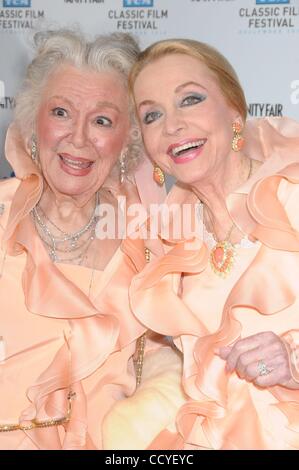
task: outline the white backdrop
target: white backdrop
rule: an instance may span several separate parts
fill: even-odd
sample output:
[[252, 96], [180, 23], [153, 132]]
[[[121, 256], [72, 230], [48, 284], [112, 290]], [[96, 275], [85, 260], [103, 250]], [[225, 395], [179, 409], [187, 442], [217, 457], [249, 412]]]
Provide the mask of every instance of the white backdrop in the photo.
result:
[[142, 48], [159, 39], [174, 37], [194, 38], [208, 43], [218, 48], [231, 62], [235, 68], [244, 87], [251, 116], [268, 116], [287, 115], [299, 120], [299, 0], [125, 0], [0, 0], [0, 150], [1, 154], [0, 169], [0, 177], [9, 176], [11, 171], [3, 156], [4, 139], [7, 127], [13, 116], [14, 96], [22, 79], [25, 67], [31, 56], [30, 42], [34, 31], [44, 27], [80, 25], [81, 29], [91, 35], [114, 31], [124, 31], [139, 36]]

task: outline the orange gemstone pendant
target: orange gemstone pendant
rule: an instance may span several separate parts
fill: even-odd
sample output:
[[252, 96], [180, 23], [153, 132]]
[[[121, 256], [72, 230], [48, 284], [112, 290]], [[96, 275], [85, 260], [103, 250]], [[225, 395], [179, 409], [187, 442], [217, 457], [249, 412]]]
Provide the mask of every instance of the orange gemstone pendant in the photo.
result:
[[235, 258], [235, 249], [233, 244], [228, 241], [221, 241], [223, 242], [218, 242], [215, 246], [211, 251], [210, 256], [210, 263], [213, 270], [218, 276], [225, 277], [230, 272], [233, 266]]

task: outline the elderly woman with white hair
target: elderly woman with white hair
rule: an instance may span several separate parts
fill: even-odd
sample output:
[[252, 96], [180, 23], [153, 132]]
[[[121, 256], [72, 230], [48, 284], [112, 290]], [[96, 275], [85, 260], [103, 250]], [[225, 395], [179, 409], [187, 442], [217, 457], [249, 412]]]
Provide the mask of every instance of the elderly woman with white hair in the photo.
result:
[[[102, 448], [101, 421], [114, 401], [132, 394], [137, 386], [133, 359], [138, 339], [144, 332], [144, 328], [131, 314], [128, 297], [129, 282], [137, 268], [122, 250], [120, 237], [97, 233], [99, 210], [105, 204], [114, 209], [105, 219], [108, 225], [116, 222], [108, 219], [113, 212], [118, 220], [118, 196], [125, 196], [128, 204], [139, 200], [133, 173], [141, 153], [127, 91], [127, 75], [138, 54], [137, 43], [127, 34], [117, 34], [97, 37], [93, 42], [87, 42], [81, 34], [65, 30], [37, 33], [35, 40], [38, 52], [28, 68], [23, 88], [17, 98], [16, 117], [8, 132], [6, 143], [6, 156], [17, 177], [3, 181], [0, 186], [1, 216], [1, 241], [0, 286], [2, 310], [0, 323], [1, 385], [0, 424], [0, 449], [87, 449]], [[140, 269], [146, 260], [140, 259]]]

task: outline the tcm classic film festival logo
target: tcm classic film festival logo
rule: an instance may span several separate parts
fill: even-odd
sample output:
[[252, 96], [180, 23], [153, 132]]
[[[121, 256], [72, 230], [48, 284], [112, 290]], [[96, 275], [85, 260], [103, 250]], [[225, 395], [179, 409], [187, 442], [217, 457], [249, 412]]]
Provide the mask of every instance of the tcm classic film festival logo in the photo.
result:
[[0, 31], [9, 32], [19, 32], [26, 30], [33, 29], [37, 26], [37, 22], [45, 19], [45, 14], [44, 10], [34, 9], [31, 4], [32, 4], [31, 0], [2, 0], [2, 7], [4, 7], [0, 9]]
[[267, 32], [271, 33], [280, 32], [278, 33], [287, 32], [298, 32], [299, 22], [299, 8], [297, 0], [293, 4], [291, 0], [255, 0], [253, 7], [243, 7], [239, 8], [239, 16], [242, 23], [242, 28], [239, 33], [262, 33]]
[[159, 32], [160, 35], [163, 34], [163, 27], [165, 27], [165, 23], [168, 19], [169, 15], [168, 9], [156, 8], [155, 4], [156, 4], [160, 1], [163, 5], [163, 1], [159, 0], [120, 0], [121, 7], [118, 9], [110, 9], [108, 12], [108, 18], [113, 21], [113, 29], [126, 32], [146, 33], [148, 32], [152, 33]]

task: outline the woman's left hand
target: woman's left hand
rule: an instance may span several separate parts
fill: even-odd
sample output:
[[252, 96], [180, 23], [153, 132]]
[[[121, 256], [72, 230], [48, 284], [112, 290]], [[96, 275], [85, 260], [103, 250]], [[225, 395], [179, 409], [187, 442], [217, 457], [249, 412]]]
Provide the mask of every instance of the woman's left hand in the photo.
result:
[[287, 349], [282, 339], [273, 332], [268, 331], [259, 333], [236, 341], [232, 346], [220, 348], [217, 353], [222, 359], [226, 360], [226, 370], [229, 372], [235, 370], [242, 379], [252, 382], [261, 387], [268, 387], [278, 385], [285, 386], [292, 389], [299, 388], [299, 384], [292, 379]]

